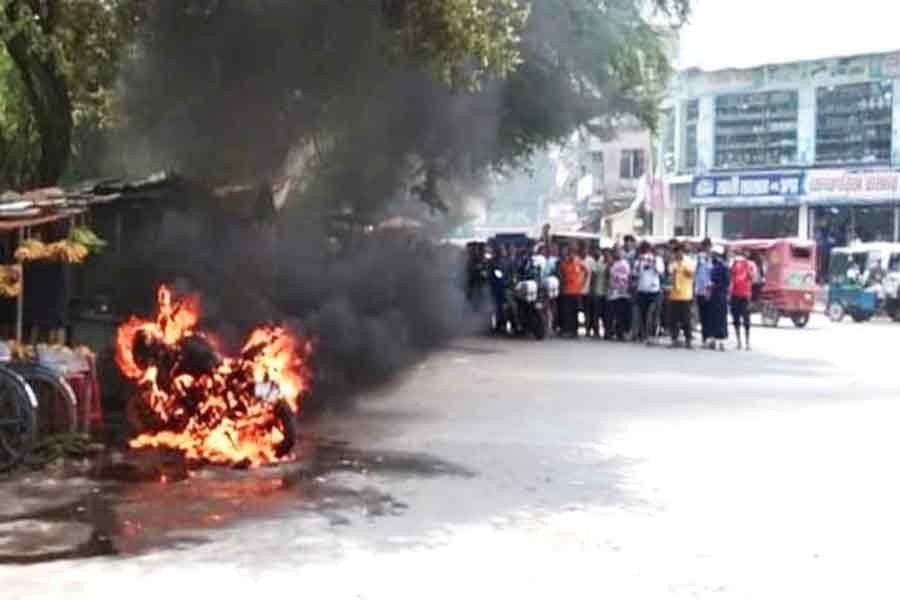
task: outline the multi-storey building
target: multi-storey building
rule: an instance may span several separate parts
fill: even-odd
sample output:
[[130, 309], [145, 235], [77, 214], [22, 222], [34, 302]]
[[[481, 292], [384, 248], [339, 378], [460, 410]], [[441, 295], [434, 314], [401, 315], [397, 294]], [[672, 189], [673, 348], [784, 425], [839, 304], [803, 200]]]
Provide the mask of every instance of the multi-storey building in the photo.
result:
[[677, 74], [662, 116], [659, 157], [670, 193], [669, 208], [654, 216], [654, 234], [704, 235], [728, 239], [785, 237], [816, 238], [831, 246], [854, 240], [897, 240], [900, 234], [900, 89], [900, 52], [895, 52], [707, 72], [694, 69]]
[[643, 229], [645, 219], [636, 200], [640, 182], [650, 170], [650, 157], [652, 149], [651, 134], [635, 121], [624, 123], [605, 139], [589, 136], [580, 147], [579, 158], [582, 175], [590, 175], [591, 189], [580, 192], [578, 196], [585, 195], [586, 227], [612, 237], [638, 232]]

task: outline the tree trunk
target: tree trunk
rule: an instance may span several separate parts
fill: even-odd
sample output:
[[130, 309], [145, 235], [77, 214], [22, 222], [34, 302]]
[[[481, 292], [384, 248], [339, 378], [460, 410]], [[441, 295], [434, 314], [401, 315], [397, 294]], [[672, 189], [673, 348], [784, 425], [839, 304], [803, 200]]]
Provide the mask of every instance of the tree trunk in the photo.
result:
[[20, 33], [6, 41], [6, 48], [16, 67], [23, 82], [33, 114], [40, 138], [41, 154], [38, 170], [38, 179], [34, 184], [44, 186], [54, 185], [63, 174], [70, 156], [73, 124], [71, 99], [66, 81], [55, 62], [51, 54], [42, 57], [33, 51], [26, 36]]

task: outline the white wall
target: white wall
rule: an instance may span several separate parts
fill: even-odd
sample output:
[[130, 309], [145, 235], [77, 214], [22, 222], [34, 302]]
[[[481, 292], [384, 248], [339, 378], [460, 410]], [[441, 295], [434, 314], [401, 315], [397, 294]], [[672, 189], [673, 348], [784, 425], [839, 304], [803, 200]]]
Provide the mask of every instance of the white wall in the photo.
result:
[[723, 238], [723, 227], [724, 213], [720, 211], [706, 211], [704, 208], [701, 213], [704, 223], [703, 227], [701, 227], [702, 235], [704, 237], [709, 237], [713, 239], [719, 239]]
[[896, 165], [900, 164], [900, 82], [894, 80], [893, 90], [892, 117], [892, 164]]
[[702, 172], [706, 172], [712, 168], [714, 164], [715, 140], [714, 128], [715, 122], [715, 98], [712, 96], [706, 96], [699, 99], [698, 105], [699, 115], [697, 138], [697, 171]]
[[810, 219], [810, 208], [807, 204], [803, 204], [799, 207], [798, 216], [798, 237], [804, 240], [809, 239]]
[[803, 164], [811, 164], [815, 162], [816, 118], [816, 91], [812, 86], [798, 89], [798, 161]]
[[670, 237], [674, 234], [675, 218], [675, 208], [671, 207], [661, 211], [657, 211], [653, 213], [653, 220], [652, 235], [658, 237]]

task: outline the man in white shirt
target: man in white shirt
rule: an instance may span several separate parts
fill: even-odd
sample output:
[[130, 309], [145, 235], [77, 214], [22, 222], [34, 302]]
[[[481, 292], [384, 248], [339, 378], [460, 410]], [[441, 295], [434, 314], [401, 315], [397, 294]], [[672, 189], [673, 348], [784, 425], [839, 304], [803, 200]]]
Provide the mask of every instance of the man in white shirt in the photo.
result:
[[637, 332], [640, 340], [649, 343], [656, 334], [657, 311], [659, 305], [658, 301], [661, 288], [661, 278], [664, 272], [665, 268], [662, 258], [655, 253], [651, 245], [645, 241], [640, 246], [634, 267], [637, 272], [637, 302], [639, 318]]

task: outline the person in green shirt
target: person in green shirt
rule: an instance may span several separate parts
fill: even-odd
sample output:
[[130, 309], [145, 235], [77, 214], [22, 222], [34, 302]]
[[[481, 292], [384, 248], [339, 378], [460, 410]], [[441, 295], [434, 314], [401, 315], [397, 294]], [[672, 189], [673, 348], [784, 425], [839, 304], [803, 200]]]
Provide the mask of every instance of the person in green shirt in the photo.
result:
[[603, 323], [603, 331], [605, 336], [609, 336], [607, 302], [608, 278], [608, 270], [610, 259], [609, 251], [596, 248], [594, 252], [594, 261], [592, 267], [589, 299], [591, 306], [589, 313], [593, 317], [588, 325], [588, 336], [592, 333], [598, 338], [600, 337], [600, 324]]

